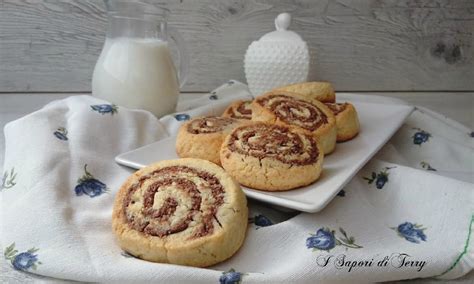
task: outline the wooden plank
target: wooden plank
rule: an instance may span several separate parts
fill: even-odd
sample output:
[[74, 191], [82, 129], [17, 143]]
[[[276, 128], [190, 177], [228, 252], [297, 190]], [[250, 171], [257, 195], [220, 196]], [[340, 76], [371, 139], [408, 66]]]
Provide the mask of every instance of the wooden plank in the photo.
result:
[[375, 92], [370, 94], [396, 98], [403, 100], [413, 105], [425, 107], [441, 114], [460, 123], [474, 131], [474, 92], [455, 92], [451, 93], [447, 92], [404, 92], [400, 93], [394, 92]]
[[[282, 1], [256, 0], [249, 1], [213, 0], [194, 1], [190, 0], [169, 1], [152, 1], [158, 6], [164, 6], [172, 11], [169, 22], [181, 31], [191, 53], [191, 74], [184, 91], [208, 91], [231, 78], [245, 81], [242, 62], [247, 46], [265, 33], [272, 30], [274, 17], [279, 13], [286, 11], [292, 13], [294, 19], [291, 27], [305, 38], [316, 54], [314, 78], [333, 82], [338, 91], [374, 91], [447, 90], [474, 91], [474, 0], [437, 0], [403, 1], [392, 0]], [[2, 0], [0, 6], [0, 92], [52, 92], [89, 91], [92, 71], [104, 40], [106, 21], [103, 3], [98, 0], [75, 1], [71, 0], [52, 1], [42, 0]]]

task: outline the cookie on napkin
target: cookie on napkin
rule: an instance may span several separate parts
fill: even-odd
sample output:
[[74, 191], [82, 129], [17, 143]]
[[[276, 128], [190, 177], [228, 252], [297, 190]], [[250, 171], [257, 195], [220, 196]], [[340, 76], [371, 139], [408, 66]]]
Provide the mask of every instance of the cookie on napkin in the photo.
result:
[[230, 257], [239, 249], [243, 242], [246, 234], [248, 213], [246, 197], [240, 187], [222, 168], [206, 160], [194, 159], [179, 159], [159, 162], [146, 167], [131, 175], [122, 186], [116, 197], [113, 210], [113, 230], [122, 249], [134, 256], [149, 261], [201, 267], [206, 267], [222, 261]]

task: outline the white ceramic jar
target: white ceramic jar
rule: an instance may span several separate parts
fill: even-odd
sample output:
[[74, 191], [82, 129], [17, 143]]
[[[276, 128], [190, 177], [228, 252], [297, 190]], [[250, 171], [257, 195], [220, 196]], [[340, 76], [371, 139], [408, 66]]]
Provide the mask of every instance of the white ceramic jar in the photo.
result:
[[271, 32], [263, 36], [257, 41], [252, 42], [248, 48], [245, 55], [244, 66], [247, 83], [251, 92], [256, 96], [277, 87], [290, 84], [307, 81], [309, 73], [310, 63], [310, 55], [308, 47], [305, 41], [295, 32], [288, 30], [291, 23], [291, 15], [287, 13], [279, 14], [275, 21], [276, 31]]

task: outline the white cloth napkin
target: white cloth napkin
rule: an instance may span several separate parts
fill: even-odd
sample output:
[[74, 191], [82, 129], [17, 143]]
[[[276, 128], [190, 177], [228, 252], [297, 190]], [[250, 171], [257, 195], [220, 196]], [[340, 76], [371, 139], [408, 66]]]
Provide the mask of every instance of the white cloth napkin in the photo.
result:
[[[472, 133], [461, 125], [425, 109], [417, 109], [385, 147], [353, 179], [323, 211], [314, 214], [279, 211], [260, 202], [250, 202], [251, 218], [245, 243], [236, 255], [226, 262], [206, 269], [153, 263], [137, 259], [123, 252], [116, 244], [111, 229], [111, 210], [116, 191], [132, 170], [118, 165], [113, 161], [116, 155], [158, 140], [176, 132], [182, 121], [190, 117], [206, 114], [220, 114], [230, 101], [241, 98], [251, 98], [245, 85], [232, 80], [213, 92], [179, 107], [180, 112], [158, 120], [147, 112], [118, 107], [89, 96], [74, 96], [50, 103], [42, 109], [5, 126], [6, 151], [3, 177], [0, 184], [1, 244], [7, 260], [16, 269], [57, 278], [85, 281], [158, 281], [168, 283], [219, 283], [291, 282], [312, 283], [323, 280], [378, 281], [432, 277], [450, 279], [461, 277], [474, 267], [473, 217], [474, 207], [473, 174], [474, 150]], [[371, 96], [338, 94], [338, 100], [365, 101], [383, 103], [401, 103], [394, 100]]]

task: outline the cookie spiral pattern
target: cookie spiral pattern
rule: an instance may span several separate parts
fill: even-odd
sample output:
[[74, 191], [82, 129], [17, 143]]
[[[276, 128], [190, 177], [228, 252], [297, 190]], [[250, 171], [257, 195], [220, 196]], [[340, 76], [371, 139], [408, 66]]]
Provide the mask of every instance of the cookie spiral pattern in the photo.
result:
[[252, 156], [259, 159], [268, 158], [272, 158], [289, 165], [308, 165], [316, 162], [319, 155], [319, 151], [316, 140], [310, 136], [297, 132], [291, 132], [289, 128], [284, 126], [261, 124], [255, 124], [250, 126], [237, 129], [230, 135], [227, 144], [228, 150], [244, 155]]
[[322, 125], [328, 123], [328, 116], [316, 106], [309, 102], [284, 95], [275, 94], [257, 99], [256, 102], [260, 105], [271, 111], [277, 117], [282, 121], [289, 124], [295, 125], [310, 131], [314, 131]]
[[304, 132], [295, 127], [259, 122], [237, 127], [225, 140], [221, 149], [221, 160], [223, 168], [240, 183], [249, 187], [261, 190], [273, 191], [288, 190], [307, 185], [318, 179], [321, 172], [323, 159], [323, 152], [314, 136]]
[[342, 142], [350, 140], [354, 138], [358, 134], [360, 130], [360, 126], [357, 112], [354, 106], [350, 103], [324, 103], [334, 114], [336, 118], [337, 136], [337, 142]]
[[127, 194], [123, 206], [123, 214], [132, 228], [145, 234], [153, 236], [162, 237], [189, 229], [191, 221], [196, 221], [200, 224], [195, 228], [189, 238], [194, 238], [212, 234], [214, 229], [214, 221], [219, 222], [215, 215], [224, 200], [224, 189], [217, 178], [210, 173], [185, 166], [170, 166], [155, 171], [140, 178], [137, 182], [127, 189]]
[[196, 118], [185, 123], [180, 127], [176, 141], [176, 151], [180, 158], [195, 158], [204, 159], [220, 165], [220, 160], [219, 153], [220, 147], [226, 135], [229, 134], [232, 129], [245, 122], [246, 121], [225, 117], [214, 117], [206, 117]]
[[252, 101], [244, 101], [240, 100], [231, 104], [224, 112], [223, 116], [238, 119], [251, 120], [252, 116], [252, 112], [251, 105]]
[[287, 92], [277, 91], [279, 92], [270, 92], [256, 99], [253, 104], [253, 114], [252, 119], [258, 121], [265, 121], [290, 125], [297, 126], [314, 135], [320, 140], [324, 153], [329, 154], [334, 150], [336, 141], [336, 125], [334, 115], [329, 108], [319, 101], [310, 101], [303, 99], [300, 95]]
[[205, 160], [191, 159], [181, 159], [160, 162], [139, 171], [130, 177], [122, 187], [117, 195], [114, 207], [113, 220], [113, 227], [122, 248], [133, 255], [147, 260], [197, 266], [207, 266], [221, 261], [231, 256], [241, 245], [245, 236], [247, 217], [246, 199], [238, 184], [219, 167]]
[[191, 120], [187, 125], [187, 131], [192, 134], [199, 134], [214, 133], [219, 132], [225, 130], [229, 126], [238, 123], [235, 119], [222, 117], [202, 117], [204, 118], [199, 118]]
[[342, 112], [347, 108], [348, 104], [346, 103], [325, 103], [325, 104], [336, 116], [340, 113]]

